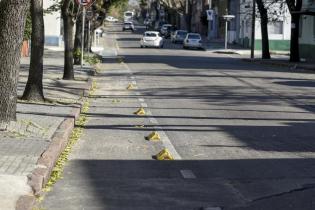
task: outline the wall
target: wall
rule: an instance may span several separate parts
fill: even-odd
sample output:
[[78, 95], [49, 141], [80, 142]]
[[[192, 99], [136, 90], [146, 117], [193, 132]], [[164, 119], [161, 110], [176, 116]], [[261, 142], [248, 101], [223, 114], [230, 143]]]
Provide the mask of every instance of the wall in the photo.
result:
[[[286, 6], [285, 8], [279, 15], [279, 21], [283, 21], [282, 30], [282, 34], [274, 34], [268, 31], [270, 50], [281, 50], [288, 51], [290, 47], [291, 25], [291, 16]], [[252, 1], [246, 0], [241, 2], [240, 9], [241, 13], [240, 18], [240, 27], [239, 38], [238, 43], [243, 45], [245, 47], [250, 47], [251, 29], [251, 11]], [[261, 48], [261, 38], [262, 40], [261, 34], [260, 19], [256, 17], [255, 28], [255, 49], [260, 50]], [[279, 10], [279, 8], [275, 5], [273, 10]], [[258, 12], [257, 7], [255, 12], [259, 13]], [[245, 6], [249, 6], [249, 8], [245, 8]], [[248, 12], [244, 12], [247, 10]]]
[[[61, 18], [60, 11], [50, 14], [46, 14], [44, 15], [45, 31], [45, 45], [48, 46], [60, 46], [64, 43], [62, 43], [61, 29]], [[54, 3], [54, 1], [52, 0], [45, 0], [43, 3], [44, 9], [46, 9]]]
[[[300, 26], [300, 37], [299, 41], [300, 45], [300, 57], [309, 60], [315, 60], [315, 16], [306, 15], [302, 15], [301, 17]], [[308, 10], [315, 11], [315, 1], [305, 0], [303, 2], [303, 9]]]

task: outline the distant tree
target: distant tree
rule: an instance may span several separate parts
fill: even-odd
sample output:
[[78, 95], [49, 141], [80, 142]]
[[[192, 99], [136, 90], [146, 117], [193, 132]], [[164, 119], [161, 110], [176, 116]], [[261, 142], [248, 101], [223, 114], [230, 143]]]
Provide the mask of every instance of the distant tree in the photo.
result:
[[19, 0], [18, 2], [15, 0], [1, 0], [0, 3], [0, 59], [1, 63], [0, 68], [0, 122], [2, 130], [8, 122], [16, 120], [17, 87], [19, 70], [21, 43], [22, 45], [25, 24], [27, 13], [29, 10], [29, 0]]
[[76, 21], [76, 29], [75, 34], [73, 55], [74, 57], [74, 64], [76, 65], [80, 65], [81, 61], [81, 55], [82, 37], [82, 15], [78, 15], [78, 17]]
[[[269, 41], [268, 28], [268, 24], [278, 21], [282, 18], [283, 18], [285, 9], [285, 4], [283, 0], [256, 0], [258, 11], [257, 13], [256, 11], [256, 17], [259, 18], [260, 22], [261, 33], [262, 39], [262, 58], [265, 59], [270, 59]], [[245, 15], [245, 18], [251, 21], [252, 17], [252, 11], [253, 10], [249, 9], [241, 12], [243, 13], [241, 14]], [[248, 3], [249, 2], [241, 3], [246, 5], [244, 5], [244, 6], [249, 8]]]
[[192, 16], [191, 11], [192, 13], [192, 6], [196, 3], [192, 0], [161, 0], [161, 4], [166, 7], [170, 9], [176, 10], [177, 13], [183, 15], [185, 18], [186, 29], [189, 31], [191, 30], [191, 22]]
[[[85, 35], [84, 45], [86, 50], [91, 50], [87, 48], [89, 47], [88, 41], [92, 41], [90, 40], [92, 39], [88, 40], [88, 36], [92, 38], [93, 32], [94, 30], [101, 26], [102, 26], [106, 16], [106, 12], [107, 10], [110, 15], [117, 17], [122, 16], [123, 13], [126, 9], [128, 5], [128, 0], [114, 0], [108, 1], [100, 0], [96, 0], [91, 6], [87, 8], [87, 11], [91, 13], [92, 15], [90, 18], [90, 31], [87, 30], [87, 28], [88, 20], [85, 21]], [[78, 13], [77, 16], [76, 23], [76, 27], [74, 43], [74, 48], [73, 52], [74, 56], [74, 64], [78, 65], [81, 63], [81, 59], [82, 33], [82, 13]]]
[[44, 30], [43, 7], [43, 0], [31, 0], [31, 17], [32, 21], [31, 46], [31, 58], [28, 79], [22, 98], [25, 100], [29, 100], [44, 101], [43, 86], [42, 79], [43, 81], [43, 65], [44, 43]]
[[75, 2], [74, 0], [63, 0], [62, 3], [61, 8], [61, 12], [63, 21], [64, 31], [64, 43], [65, 47], [64, 66], [64, 70], [63, 79], [68, 80], [72, 80], [74, 79], [73, 58], [73, 52], [74, 46], [73, 33], [75, 21], [78, 10], [78, 6]]

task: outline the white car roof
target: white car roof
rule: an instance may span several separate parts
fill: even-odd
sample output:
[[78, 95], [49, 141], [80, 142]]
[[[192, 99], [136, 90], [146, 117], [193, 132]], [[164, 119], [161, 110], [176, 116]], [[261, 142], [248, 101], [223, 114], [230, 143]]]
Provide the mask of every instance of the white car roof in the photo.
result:
[[186, 35], [199, 35], [200, 37], [200, 34], [198, 33], [189, 33]]
[[145, 31], [145, 33], [154, 33], [159, 34], [159, 32], [155, 31]]

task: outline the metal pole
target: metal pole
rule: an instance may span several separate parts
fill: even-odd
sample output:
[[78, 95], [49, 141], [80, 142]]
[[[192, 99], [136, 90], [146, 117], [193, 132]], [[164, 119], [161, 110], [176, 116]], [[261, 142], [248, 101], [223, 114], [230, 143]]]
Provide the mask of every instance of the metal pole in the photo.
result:
[[255, 13], [256, 8], [255, 4], [255, 0], [253, 0], [253, 5], [252, 20], [252, 24], [251, 39], [251, 59], [254, 59], [254, 55], [255, 43], [255, 15], [256, 11]]
[[226, 20], [225, 29], [225, 49], [227, 49], [227, 45], [228, 31], [228, 20]]
[[83, 68], [83, 64], [84, 52], [84, 41], [85, 25], [85, 18], [86, 10], [84, 6], [83, 6], [82, 21], [82, 34], [81, 49], [81, 69]]
[[95, 48], [97, 44], [96, 43], [96, 30], [94, 30], [94, 46]]
[[88, 22], [88, 57], [90, 57], [90, 19]]
[[[208, 20], [208, 40], [212, 39], [211, 38], [211, 24], [212, 20]], [[208, 1], [209, 8], [207, 9], [211, 10], [212, 6], [212, 0], [208, 0]]]
[[188, 15], [189, 10], [188, 12], [189, 9], [189, 5], [188, 7], [189, 3], [189, 0], [186, 0], [186, 15]]

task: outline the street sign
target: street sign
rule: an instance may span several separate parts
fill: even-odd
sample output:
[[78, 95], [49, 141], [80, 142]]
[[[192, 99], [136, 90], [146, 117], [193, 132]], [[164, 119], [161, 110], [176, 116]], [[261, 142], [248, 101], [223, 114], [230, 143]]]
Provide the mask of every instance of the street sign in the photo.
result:
[[225, 16], [221, 16], [227, 21], [229, 21], [235, 18], [235, 16], [233, 15], [223, 15]]
[[207, 15], [207, 20], [213, 20], [214, 10], [208, 10], [206, 11]]
[[92, 0], [76, 0], [76, 1], [79, 5], [86, 6], [92, 3]]

